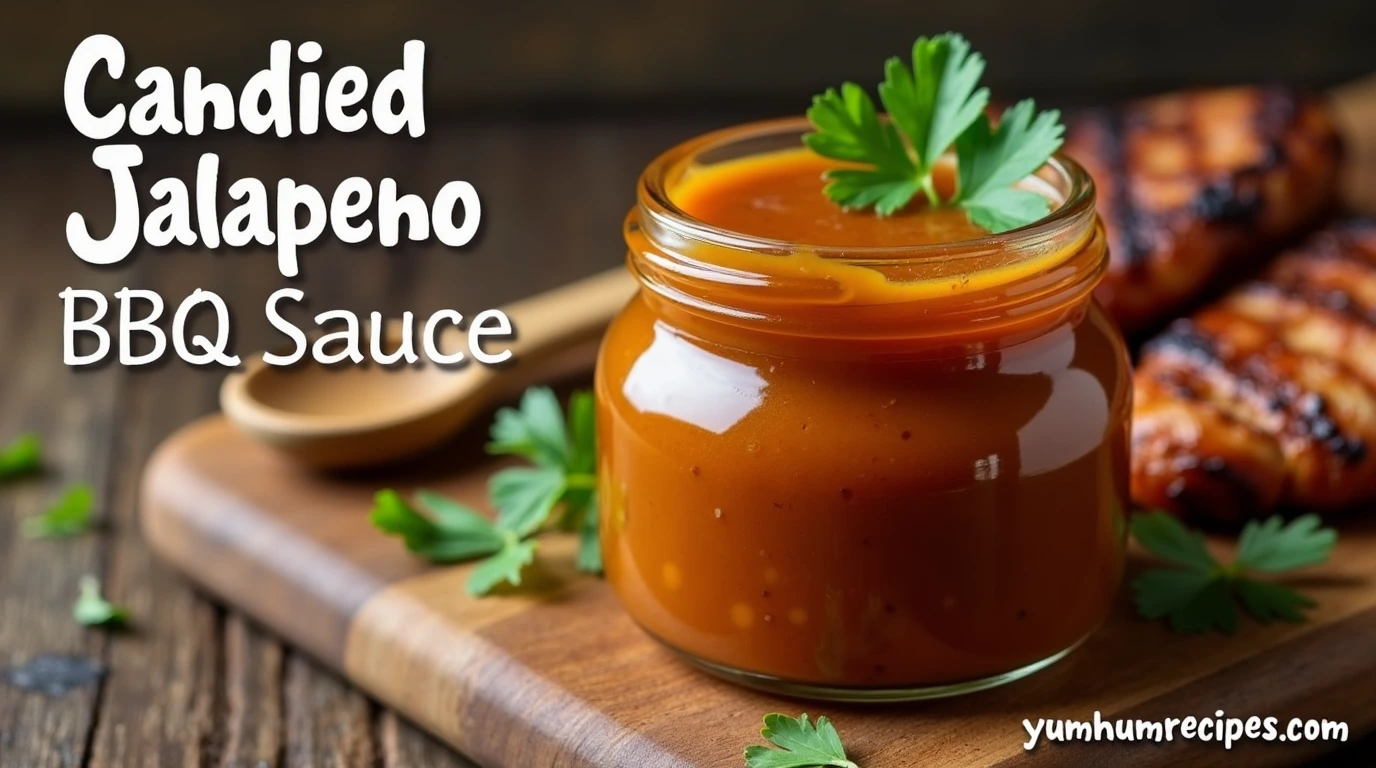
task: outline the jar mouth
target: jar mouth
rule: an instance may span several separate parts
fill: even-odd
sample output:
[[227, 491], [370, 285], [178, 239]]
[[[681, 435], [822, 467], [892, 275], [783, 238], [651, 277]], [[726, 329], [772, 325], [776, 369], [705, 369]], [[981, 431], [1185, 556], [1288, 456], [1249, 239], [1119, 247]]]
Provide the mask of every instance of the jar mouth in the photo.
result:
[[[860, 266], [900, 266], [962, 258], [976, 258], [992, 252], [1035, 249], [1038, 243], [1087, 226], [1093, 221], [1096, 195], [1094, 183], [1083, 167], [1067, 155], [1057, 152], [1035, 175], [1055, 193], [1054, 207], [1045, 217], [1016, 229], [969, 239], [940, 243], [871, 246], [824, 245], [752, 235], [714, 225], [690, 214], [674, 202], [670, 189], [694, 164], [713, 154], [737, 150], [730, 160], [770, 150], [748, 151], [751, 145], [765, 145], [810, 131], [812, 125], [803, 117], [788, 117], [749, 123], [713, 131], [676, 145], [655, 158], [640, 176], [638, 187], [638, 206], [642, 225], [672, 233], [673, 237], [718, 247], [760, 253], [790, 254], [804, 251], [825, 259]], [[802, 147], [801, 139], [791, 146]], [[774, 151], [789, 145], [775, 145]]]

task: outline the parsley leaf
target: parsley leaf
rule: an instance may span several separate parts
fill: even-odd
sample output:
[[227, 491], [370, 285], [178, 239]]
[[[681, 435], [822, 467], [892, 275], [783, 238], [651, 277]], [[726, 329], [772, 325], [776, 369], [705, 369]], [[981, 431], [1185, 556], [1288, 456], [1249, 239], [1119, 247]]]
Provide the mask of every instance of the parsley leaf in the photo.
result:
[[578, 567], [584, 571], [600, 573], [602, 566], [597, 526], [595, 411], [591, 393], [577, 392], [569, 399], [568, 420], [551, 390], [540, 387], [527, 390], [518, 409], [501, 409], [491, 430], [490, 453], [520, 456], [534, 465], [506, 468], [494, 474], [488, 482], [488, 496], [497, 513], [495, 521], [452, 499], [425, 490], [416, 493], [421, 512], [392, 490], [378, 491], [369, 519], [381, 531], [401, 537], [408, 550], [435, 563], [451, 563], [483, 558], [470, 575], [466, 589], [475, 596], [484, 595], [501, 583], [520, 585], [522, 569], [533, 561], [537, 547], [532, 538], [553, 524], [579, 535]]
[[976, 88], [985, 68], [983, 57], [970, 51], [969, 43], [959, 34], [947, 34], [931, 38], [921, 37], [913, 45], [911, 70], [896, 56], [886, 62], [884, 82], [878, 87], [880, 97], [893, 122], [909, 138], [918, 157], [918, 167], [925, 174], [930, 172], [940, 157], [985, 109], [989, 100], [988, 88]]
[[73, 608], [73, 618], [83, 626], [100, 626], [114, 628], [124, 627], [129, 623], [130, 613], [127, 609], [109, 602], [101, 594], [99, 581], [94, 576], [84, 576], [79, 583], [79, 596]]
[[815, 97], [806, 115], [817, 131], [802, 138], [811, 150], [825, 157], [873, 165], [870, 169], [838, 169], [827, 171], [825, 192], [831, 199], [846, 208], [863, 208], [874, 204], [880, 215], [890, 215], [906, 205], [920, 188], [921, 176], [894, 124], [882, 121], [870, 97], [860, 86], [847, 81], [839, 93], [833, 88]]
[[521, 456], [541, 466], [565, 466], [568, 461], [568, 438], [562, 411], [554, 393], [548, 387], [531, 387], [524, 393], [518, 409], [503, 408], [498, 411], [491, 432], [491, 442], [487, 447], [489, 453]]
[[1188, 529], [1172, 516], [1160, 511], [1132, 516], [1131, 533], [1144, 548], [1177, 567], [1148, 569], [1132, 582], [1139, 616], [1149, 619], [1166, 618], [1175, 632], [1198, 633], [1214, 629], [1232, 635], [1239, 626], [1237, 603], [1260, 622], [1267, 623], [1279, 619], [1294, 622], [1304, 621], [1303, 609], [1316, 605], [1311, 599], [1284, 585], [1250, 579], [1248, 572], [1282, 572], [1326, 561], [1336, 541], [1336, 532], [1322, 527], [1318, 515], [1304, 515], [1287, 524], [1277, 515], [1263, 522], [1251, 521], [1243, 528], [1233, 563], [1221, 564], [1208, 552], [1203, 535]]
[[[978, 86], [986, 64], [961, 35], [949, 33], [915, 41], [910, 66], [897, 56], [886, 62], [885, 79], [877, 89], [889, 118], [883, 118], [864, 89], [850, 81], [815, 97], [806, 114], [815, 131], [802, 137], [805, 145], [821, 156], [868, 167], [829, 169], [824, 194], [848, 210], [873, 206], [880, 216], [888, 216], [905, 207], [920, 190], [931, 207], [962, 206], [973, 223], [996, 233], [1027, 225], [1048, 214], [1050, 203], [1041, 195], [1012, 186], [1039, 169], [1061, 145], [1064, 131], [1058, 111], [1036, 113], [1033, 101], [1023, 101], [1006, 111], [995, 129], [984, 113], [989, 101], [989, 89]], [[937, 161], [955, 145], [959, 187], [951, 199], [943, 201], [935, 187], [934, 172]]]
[[1044, 196], [1028, 190], [1015, 189], [1012, 185], [1035, 172], [1063, 144], [1064, 126], [1060, 123], [1059, 112], [1054, 110], [1036, 113], [1033, 100], [1023, 100], [1004, 112], [996, 128], [991, 128], [988, 117], [981, 113], [955, 143], [958, 161], [959, 189], [954, 201], [965, 208], [972, 222], [993, 232], [1006, 231], [1047, 216], [1051, 205]]
[[499, 512], [498, 522], [501, 527], [522, 536], [528, 536], [543, 526], [565, 490], [565, 473], [560, 467], [511, 467], [496, 473], [489, 479], [489, 493], [493, 503]]
[[93, 522], [94, 494], [90, 486], [85, 484], [78, 484], [70, 488], [54, 503], [42, 513], [23, 521], [22, 528], [23, 535], [28, 538], [44, 538], [73, 536], [89, 530]]
[[376, 494], [370, 518], [373, 525], [384, 532], [401, 536], [408, 550], [435, 563], [452, 563], [492, 554], [501, 550], [506, 540], [488, 518], [455, 501], [431, 492], [420, 491], [418, 498], [432, 516], [427, 516], [420, 513], [393, 490], [385, 489]]
[[0, 449], [0, 480], [13, 478], [35, 473], [41, 469], [42, 461], [41, 457], [42, 447], [39, 438], [34, 433], [24, 433], [17, 437], [7, 445]]
[[753, 745], [745, 748], [746, 768], [860, 768], [847, 758], [838, 733], [826, 716], [818, 717], [815, 726], [810, 723], [806, 712], [796, 719], [785, 715], [774, 713], [765, 716], [762, 736], [781, 749]]
[[518, 587], [521, 582], [521, 570], [533, 561], [537, 543], [533, 540], [521, 541], [513, 535], [509, 535], [503, 548], [494, 555], [481, 562], [470, 575], [466, 587], [469, 594], [475, 596], [485, 595], [498, 585], [505, 582]]

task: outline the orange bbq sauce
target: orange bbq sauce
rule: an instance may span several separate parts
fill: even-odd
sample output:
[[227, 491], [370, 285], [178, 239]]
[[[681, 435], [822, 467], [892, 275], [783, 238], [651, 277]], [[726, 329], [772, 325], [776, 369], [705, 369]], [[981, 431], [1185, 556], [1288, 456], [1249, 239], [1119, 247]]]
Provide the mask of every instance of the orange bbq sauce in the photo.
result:
[[[643, 293], [609, 329], [598, 368], [603, 548], [608, 579], [631, 615], [652, 634], [690, 656], [734, 670], [823, 686], [880, 688], [955, 683], [1007, 672], [1069, 648], [1100, 623], [1111, 605], [1123, 568], [1128, 398], [1123, 344], [1097, 307], [1081, 307], [1075, 320], [1010, 348], [958, 359], [903, 359], [892, 354], [908, 342], [837, 331], [836, 316], [819, 307], [814, 332], [832, 335], [844, 354], [809, 355], [796, 332], [763, 333], [704, 321]], [[753, 236], [821, 246], [910, 246], [984, 237], [959, 209], [928, 210], [918, 202], [893, 217], [842, 210], [824, 197], [822, 172], [835, 164], [802, 150], [755, 156], [689, 174], [668, 192], [683, 212], [710, 225]], [[921, 328], [924, 320], [904, 296], [939, 301], [973, 283], [1006, 280], [1047, 266], [1019, 261], [958, 280], [894, 281], [890, 273], [803, 256], [754, 256], [715, 251], [706, 257], [721, 266], [827, 278], [844, 289], [842, 302], [874, 328]], [[806, 326], [809, 309], [792, 306], [793, 317]], [[945, 195], [952, 182], [949, 171], [937, 179]]]

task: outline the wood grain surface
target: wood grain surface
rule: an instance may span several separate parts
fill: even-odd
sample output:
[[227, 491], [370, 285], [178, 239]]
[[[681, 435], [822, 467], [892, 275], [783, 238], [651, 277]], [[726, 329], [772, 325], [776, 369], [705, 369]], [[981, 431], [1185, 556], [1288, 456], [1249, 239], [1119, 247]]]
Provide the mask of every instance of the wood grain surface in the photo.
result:
[[[1376, 657], [1366, 651], [1376, 636], [1376, 521], [1353, 521], [1332, 561], [1305, 574], [1302, 584], [1320, 603], [1308, 624], [1246, 625], [1236, 637], [1180, 636], [1134, 617], [1127, 589], [1106, 625], [1067, 660], [1027, 680], [979, 695], [915, 705], [872, 708], [786, 701], [721, 683], [690, 668], [643, 634], [619, 608], [605, 583], [573, 571], [574, 540], [554, 537], [542, 545], [540, 567], [521, 588], [483, 599], [469, 598], [462, 587], [471, 566], [428, 568], [372, 529], [366, 518], [376, 487], [434, 487], [480, 507], [491, 464], [476, 451], [478, 435], [467, 435], [422, 464], [366, 477], [327, 477], [300, 469], [242, 436], [222, 419], [210, 417], [179, 432], [151, 460], [144, 485], [143, 528], [155, 548], [207, 587], [303, 647], [380, 699], [487, 766], [737, 766], [765, 711], [807, 711], [831, 714], [866, 766], [1057, 764], [1070, 760], [1119, 765], [1209, 765], [1218, 759], [1218, 747], [1193, 743], [1128, 747], [1110, 742], [1023, 750], [1022, 718], [1146, 718], [1256, 714], [1347, 721], [1355, 737], [1376, 728], [1370, 693], [1376, 685]], [[1291, 765], [1335, 745], [1246, 745], [1231, 754], [1249, 765]]]

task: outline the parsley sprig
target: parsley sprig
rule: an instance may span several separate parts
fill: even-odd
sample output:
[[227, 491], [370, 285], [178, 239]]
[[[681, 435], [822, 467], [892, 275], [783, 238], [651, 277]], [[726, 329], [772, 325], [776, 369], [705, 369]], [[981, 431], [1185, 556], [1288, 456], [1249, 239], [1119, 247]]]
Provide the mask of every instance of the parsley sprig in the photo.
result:
[[63, 495], [42, 513], [22, 521], [22, 532], [26, 538], [53, 538], [74, 536], [85, 532], [91, 528], [94, 522], [93, 512], [95, 504], [94, 492], [90, 486], [85, 484], [78, 484], [67, 489]]
[[805, 713], [796, 719], [785, 715], [774, 713], [765, 716], [762, 735], [779, 749], [756, 745], [745, 747], [746, 768], [860, 768], [857, 764], [848, 759], [838, 733], [827, 717], [819, 716], [814, 727]]
[[[949, 33], [915, 41], [910, 66], [897, 56], [886, 62], [885, 79], [877, 89], [889, 119], [882, 118], [866, 90], [850, 81], [816, 96], [806, 114], [816, 131], [804, 136], [804, 144], [819, 155], [867, 167], [828, 170], [825, 194], [848, 210], [873, 206], [878, 214], [886, 217], [905, 207], [921, 191], [930, 207], [960, 206], [974, 224], [997, 233], [1029, 224], [1048, 214], [1050, 202], [1040, 194], [1012, 186], [1041, 167], [1063, 143], [1064, 127], [1056, 110], [1037, 112], [1033, 100], [1024, 100], [1005, 111], [995, 128], [984, 113], [989, 101], [989, 89], [977, 86], [985, 68], [985, 61], [959, 34]], [[935, 186], [935, 169], [940, 158], [955, 145], [958, 187], [951, 199], [943, 200]]]
[[1175, 567], [1148, 569], [1132, 583], [1139, 615], [1148, 619], [1167, 618], [1174, 632], [1199, 633], [1215, 629], [1231, 635], [1239, 628], [1238, 602], [1260, 622], [1267, 623], [1279, 619], [1292, 622], [1304, 621], [1303, 609], [1315, 606], [1313, 600], [1286, 586], [1252, 578], [1251, 573], [1280, 573], [1326, 561], [1338, 537], [1332, 528], [1322, 528], [1318, 515], [1306, 514], [1286, 524], [1278, 515], [1261, 522], [1250, 521], [1240, 534], [1234, 561], [1222, 564], [1208, 552], [1203, 535], [1185, 528], [1175, 517], [1160, 511], [1134, 515], [1130, 526], [1134, 537], [1148, 551]]
[[35, 473], [41, 469], [42, 461], [42, 447], [39, 438], [34, 433], [23, 433], [0, 449], [0, 480], [5, 480]]
[[79, 596], [73, 607], [73, 616], [77, 622], [84, 626], [97, 626], [118, 629], [128, 625], [131, 615], [128, 609], [110, 602], [102, 596], [100, 582], [93, 576], [84, 576], [79, 583]]
[[485, 595], [501, 583], [520, 585], [522, 570], [534, 560], [537, 544], [533, 537], [552, 526], [580, 534], [578, 568], [593, 573], [602, 571], [596, 513], [596, 444], [593, 399], [589, 392], [577, 392], [569, 399], [567, 419], [553, 391], [537, 386], [526, 391], [518, 408], [503, 408], [498, 412], [487, 448], [491, 454], [519, 456], [531, 463], [495, 472], [488, 482], [489, 499], [497, 512], [495, 520], [457, 501], [433, 492], [421, 491], [416, 495], [417, 509], [391, 489], [378, 492], [371, 515], [375, 528], [401, 537], [409, 550], [435, 563], [451, 563], [484, 558], [470, 575], [466, 589], [475, 596]]

